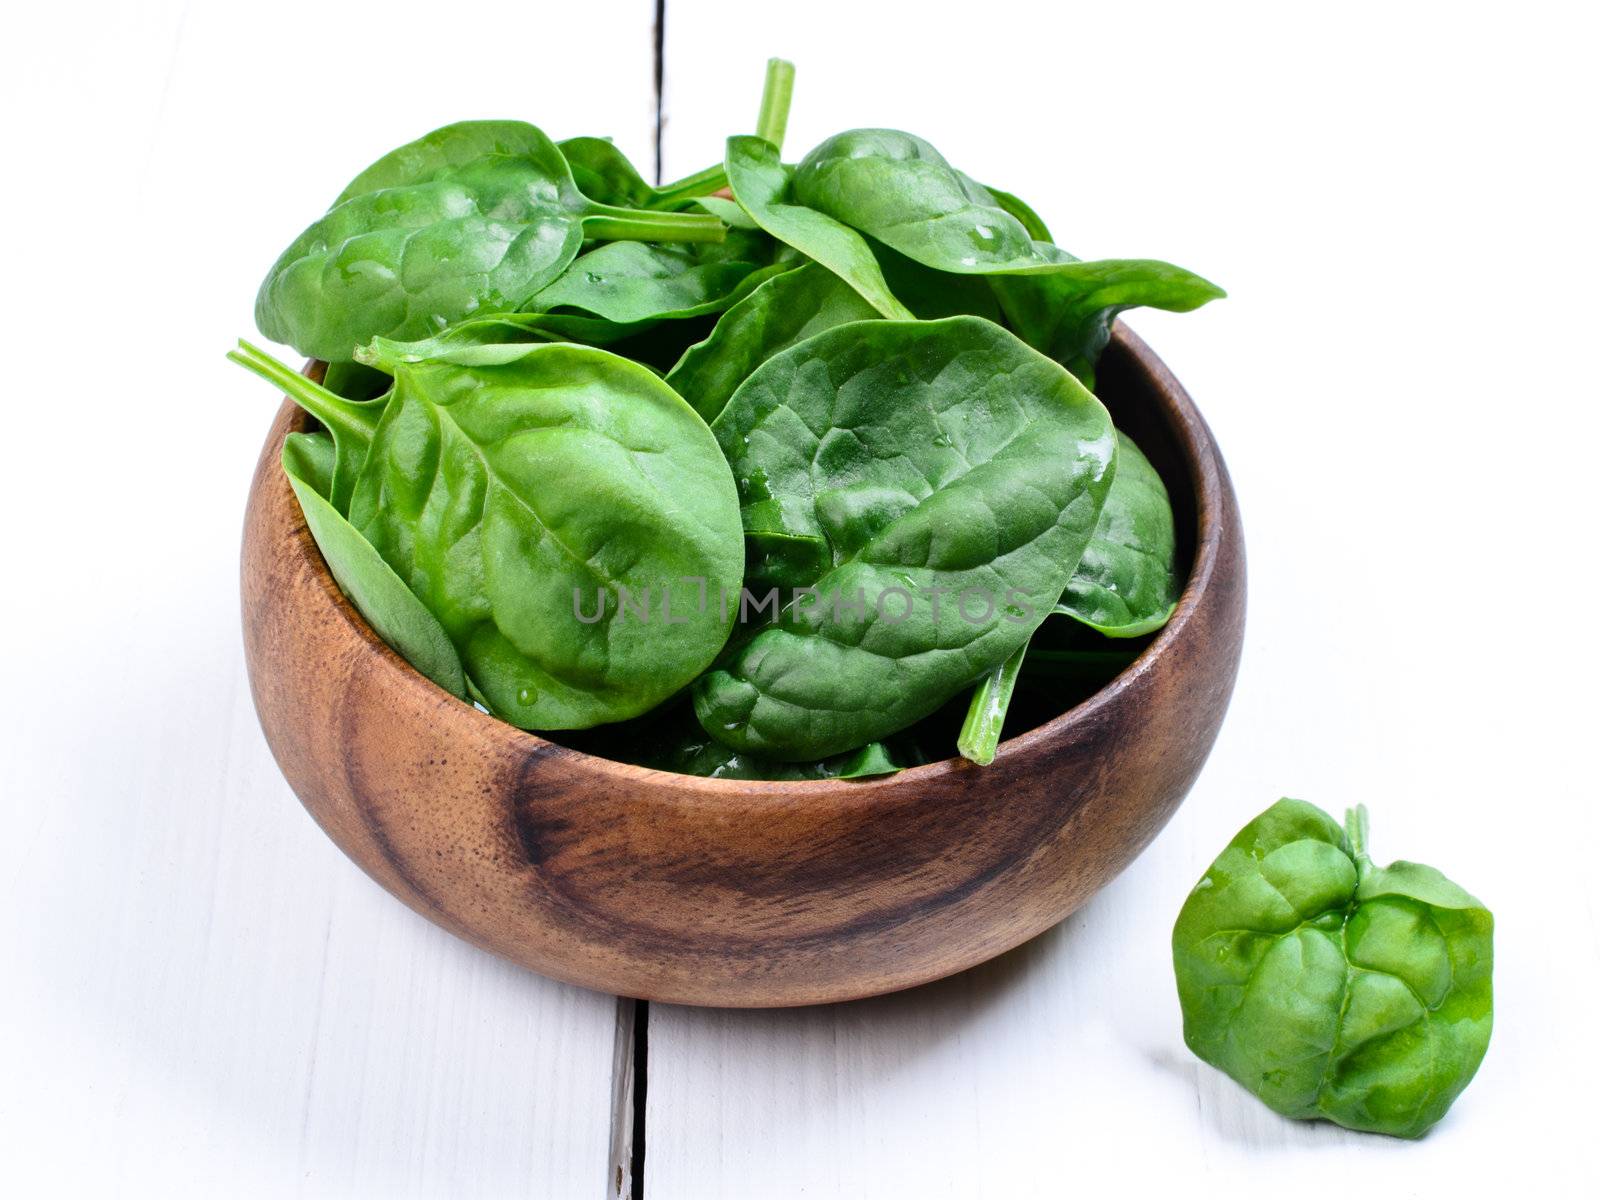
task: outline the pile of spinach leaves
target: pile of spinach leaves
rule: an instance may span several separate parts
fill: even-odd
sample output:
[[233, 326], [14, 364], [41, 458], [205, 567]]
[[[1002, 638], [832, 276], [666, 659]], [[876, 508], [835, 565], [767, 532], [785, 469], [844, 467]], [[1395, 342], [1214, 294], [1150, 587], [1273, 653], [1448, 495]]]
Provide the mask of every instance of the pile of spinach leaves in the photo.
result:
[[1211, 282], [1166, 263], [1135, 259], [1082, 261], [1059, 246], [1027, 203], [963, 174], [918, 136], [879, 128], [839, 133], [790, 166], [781, 153], [794, 71], [774, 59], [753, 133], [729, 137], [723, 160], [674, 183], [652, 186], [609, 139], [582, 136], [557, 142], [520, 120], [450, 124], [389, 153], [361, 172], [283, 252], [260, 287], [255, 314], [262, 334], [329, 365], [319, 385], [245, 342], [231, 357], [290, 394], [316, 421], [284, 446], [283, 465], [334, 578], [376, 631], [426, 677], [502, 719], [605, 756], [693, 774], [786, 779], [873, 776], [959, 752], [978, 764], [992, 761], [1009, 715], [1058, 711], [1105, 683], [1170, 616], [1180, 591], [1173, 512], [1162, 479], [1093, 393], [1096, 363], [1118, 313], [1135, 305], [1187, 311], [1223, 294]]

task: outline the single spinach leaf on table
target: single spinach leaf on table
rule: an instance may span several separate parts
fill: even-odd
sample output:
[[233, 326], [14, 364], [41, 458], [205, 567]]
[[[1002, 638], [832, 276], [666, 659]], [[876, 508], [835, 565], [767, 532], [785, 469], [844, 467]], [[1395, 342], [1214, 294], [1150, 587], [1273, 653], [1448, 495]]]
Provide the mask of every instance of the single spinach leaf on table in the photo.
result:
[[1350, 813], [1344, 829], [1314, 805], [1285, 798], [1244, 827], [1212, 865], [1184, 903], [1173, 932], [1172, 947], [1186, 1042], [1199, 1057], [1227, 1073], [1276, 1111], [1291, 1118], [1323, 1118], [1354, 1129], [1416, 1138], [1437, 1122], [1470, 1081], [1486, 1051], [1492, 1024], [1492, 916], [1483, 904], [1430, 867], [1402, 861], [1380, 869], [1367, 856], [1365, 808]]
[[708, 215], [648, 212], [594, 202], [580, 192], [560, 151], [534, 127], [493, 121], [492, 151], [473, 155], [487, 136], [449, 126], [391, 154], [358, 177], [337, 203], [293, 241], [268, 273], [257, 296], [256, 320], [264, 335], [329, 362], [351, 359], [355, 348], [376, 336], [416, 340], [470, 315], [515, 309], [562, 273], [587, 239], [639, 239], [657, 241], [717, 241], [725, 234], [721, 222]]
[[1115, 436], [1103, 406], [1063, 369], [986, 320], [958, 317], [936, 322], [860, 322], [825, 331], [769, 359], [741, 385], [712, 426], [738, 481], [746, 534], [764, 583], [815, 590], [786, 605], [782, 621], [755, 633], [694, 684], [695, 709], [708, 734], [737, 750], [790, 761], [825, 758], [885, 737], [926, 715], [1020, 648], [1059, 597], [1095, 527], [1110, 481]]
[[853, 321], [873, 319], [879, 314], [860, 294], [831, 271], [817, 263], [809, 262], [765, 281], [722, 315], [709, 337], [689, 348], [667, 375], [667, 380], [708, 422], [715, 419], [739, 385], [765, 360], [817, 333]]
[[790, 194], [790, 170], [781, 163], [777, 148], [760, 138], [738, 135], [728, 140], [725, 162], [734, 198], [756, 223], [774, 237], [828, 268], [847, 282], [884, 317], [909, 321], [914, 316], [891, 292], [867, 243], [856, 231], [821, 212], [794, 202]]
[[[1053, 613], [1070, 617], [1110, 638], [1136, 638], [1160, 629], [1170, 617], [1178, 596], [1174, 518], [1165, 485], [1136, 443], [1118, 431], [1115, 474], [1097, 525]], [[1024, 665], [1026, 647], [991, 671], [976, 689], [957, 744], [962, 756], [983, 766], [993, 761], [1017, 677]]]
[[[420, 361], [372, 359], [396, 378], [352, 497], [349, 521], [445, 627], [472, 682], [496, 714], [527, 729], [579, 728], [636, 716], [678, 691], [707, 667], [725, 642], [732, 620], [703, 598], [738, 589], [742, 574], [742, 540], [733, 478], [707, 427], [674, 392], [644, 368], [600, 350], [563, 343], [461, 346]], [[351, 405], [244, 344], [234, 359], [279, 385], [326, 425], [341, 420]]]
[[288, 435], [282, 452], [281, 461], [313, 537], [337, 584], [376, 633], [420, 673], [457, 697], [466, 697], [466, 682], [459, 655], [442, 626], [364, 537], [349, 523], [328, 498], [336, 454], [332, 438], [325, 433]]

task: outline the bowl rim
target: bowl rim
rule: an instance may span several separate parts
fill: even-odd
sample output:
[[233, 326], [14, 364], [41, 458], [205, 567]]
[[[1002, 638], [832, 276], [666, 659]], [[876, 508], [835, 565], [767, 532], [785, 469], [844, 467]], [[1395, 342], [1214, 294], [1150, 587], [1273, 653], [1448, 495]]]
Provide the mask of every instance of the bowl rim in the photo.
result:
[[[289, 553], [303, 558], [330, 604], [329, 618], [336, 614], [350, 632], [379, 651], [380, 659], [397, 672], [396, 685], [454, 703], [467, 721], [483, 722], [483, 731], [537, 756], [558, 755], [584, 770], [625, 783], [692, 787], [727, 796], [818, 798], [829, 795], [865, 796], [885, 788], [914, 786], [958, 772], [993, 770], [1003, 760], [1028, 753], [1042, 743], [1064, 737], [1072, 726], [1093, 721], [1100, 710], [1114, 703], [1160, 660], [1183, 635], [1213, 578], [1220, 554], [1218, 521], [1223, 494], [1216, 449], [1204, 421], [1184, 387], [1148, 345], [1119, 320], [1113, 326], [1112, 339], [1151, 384], [1161, 416], [1171, 432], [1190, 479], [1196, 528], [1193, 555], [1188, 575], [1170, 619], [1132, 662], [1093, 694], [1041, 724], [999, 743], [993, 764], [981, 766], [956, 755], [876, 777], [803, 780], [758, 780], [692, 775], [615, 760], [569, 747], [508, 723], [444, 689], [418, 671], [374, 631], [333, 579], [297, 502], [292, 507], [294, 526]], [[304, 430], [306, 416], [287, 397], [273, 428], [290, 409], [284, 433]], [[284, 438], [270, 435], [266, 453], [277, 468]], [[301, 372], [319, 380], [326, 364], [308, 359]], [[280, 467], [275, 474], [274, 485], [290, 490]]]

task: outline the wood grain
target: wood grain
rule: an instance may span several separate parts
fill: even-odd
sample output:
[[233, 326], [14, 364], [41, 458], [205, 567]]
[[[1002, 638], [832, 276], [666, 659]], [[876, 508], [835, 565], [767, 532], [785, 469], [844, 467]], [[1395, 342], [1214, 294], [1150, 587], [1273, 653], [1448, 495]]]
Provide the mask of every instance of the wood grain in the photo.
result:
[[250, 494], [241, 575], [247, 659], [261, 725], [292, 788], [335, 842], [389, 891], [450, 931], [546, 975], [617, 993], [698, 1005], [783, 1006], [887, 993], [953, 973], [1005, 951], [1061, 920], [1115, 875], [1153, 838], [1187, 792], [1216, 735], [1236, 673], [1244, 617], [1244, 558], [1237, 509], [1225, 468], [1204, 422], [1180, 386], [1139, 339], [1122, 332], [1106, 358], [1101, 386], [1108, 403], [1164, 470], [1194, 549], [1189, 581], [1172, 622], [1132, 666], [1085, 704], [1005, 744], [987, 769], [952, 759], [881, 780], [779, 783], [712, 780], [667, 774], [585, 755], [508, 726], [451, 697], [415, 673], [370, 631], [337, 590], [312, 541], [277, 461], [283, 437], [302, 420], [286, 403], [267, 439]]

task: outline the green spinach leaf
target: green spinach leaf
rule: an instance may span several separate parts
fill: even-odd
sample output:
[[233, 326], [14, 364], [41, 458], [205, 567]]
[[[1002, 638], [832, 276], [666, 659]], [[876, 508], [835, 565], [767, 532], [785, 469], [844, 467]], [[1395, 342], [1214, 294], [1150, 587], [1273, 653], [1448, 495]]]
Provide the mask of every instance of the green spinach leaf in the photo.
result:
[[1093, 365], [1109, 339], [1111, 323], [1121, 311], [1141, 305], [1186, 312], [1225, 294], [1213, 284], [1181, 268], [1151, 260], [1081, 262], [1044, 239], [1047, 229], [1034, 212], [1014, 196], [1000, 197], [949, 165], [936, 149], [919, 137], [895, 130], [861, 129], [839, 134], [814, 149], [794, 171], [791, 187], [794, 200], [868, 235], [927, 268], [954, 274], [987, 276], [1010, 325], [1026, 342], [1066, 365], [1093, 387]]
[[866, 238], [894, 295], [919, 319], [930, 320], [959, 315], [979, 316], [998, 324], [1005, 324], [1003, 312], [989, 280], [974, 276], [957, 275], [929, 268], [870, 238]]
[[713, 421], [740, 384], [765, 360], [817, 333], [849, 322], [876, 318], [876, 310], [837, 275], [813, 261], [766, 280], [724, 314], [708, 338], [689, 348], [665, 378], [708, 421]]
[[1054, 242], [1054, 238], [1042, 218], [1027, 204], [1017, 196], [989, 185], [983, 185], [969, 180], [972, 189], [980, 194], [986, 192], [995, 204], [1019, 222], [1029, 237], [1038, 242]]
[[756, 632], [694, 686], [695, 708], [706, 731], [732, 748], [788, 761], [825, 758], [879, 739], [926, 715], [1020, 648], [1060, 595], [1093, 531], [1110, 481], [1115, 438], [1105, 409], [1064, 370], [988, 321], [959, 316], [938, 322], [860, 322], [825, 331], [764, 362], [735, 393], [712, 426], [738, 482], [753, 579], [806, 591], [785, 605], [782, 621]]
[[[386, 393], [373, 400], [356, 401], [337, 396], [343, 403], [328, 407], [325, 413], [312, 413], [323, 425], [333, 447], [332, 459], [328, 465], [326, 482], [319, 485], [319, 492], [339, 514], [347, 514], [356, 481], [365, 462], [373, 435], [381, 420], [387, 398]], [[299, 373], [241, 341], [240, 346], [252, 356], [248, 368], [277, 385], [287, 396], [296, 397], [297, 389], [310, 382]], [[311, 460], [302, 456], [297, 462], [308, 468]], [[319, 390], [334, 391], [325, 384]]]
[[[376, 336], [406, 339], [425, 337], [468, 315], [515, 309], [565, 271], [586, 238], [667, 241], [717, 241], [725, 234], [721, 222], [708, 215], [648, 212], [592, 202], [576, 187], [562, 152], [534, 127], [512, 122], [489, 122], [464, 130], [449, 126], [392, 153], [358, 177], [336, 205], [304, 231], [280, 256], [261, 286], [256, 305], [257, 324], [265, 335], [327, 362], [351, 359], [355, 348]], [[479, 154], [486, 140], [495, 148]]]
[[1225, 295], [1221, 288], [1186, 270], [1157, 260], [1109, 259], [1058, 264], [1045, 274], [996, 275], [988, 279], [1011, 327], [1028, 343], [1071, 369], [1089, 388], [1095, 386], [1094, 366], [1110, 339], [1112, 323], [1121, 312], [1133, 307], [1149, 307], [1176, 312], [1190, 311]]
[[623, 241], [606, 244], [580, 256], [560, 278], [533, 296], [526, 306], [530, 310], [578, 309], [619, 325], [659, 319], [688, 317], [720, 311], [745, 292], [744, 281], [756, 271], [771, 272], [756, 261], [705, 259], [689, 247]]
[[925, 266], [954, 273], [989, 274], [1004, 270], [1038, 270], [1054, 261], [1053, 247], [1036, 241], [1022, 222], [1005, 210], [986, 189], [949, 165], [934, 147], [916, 135], [889, 129], [856, 129], [833, 136], [808, 153], [794, 171], [791, 185], [794, 201], [866, 233]]
[[312, 534], [337, 584], [377, 634], [423, 675], [458, 697], [466, 697], [466, 683], [460, 657], [442, 626], [361, 534], [349, 523], [328, 498], [336, 454], [333, 441], [326, 433], [292, 434], [285, 441], [281, 461]]
[[[463, 346], [420, 361], [371, 359], [396, 377], [352, 496], [349, 521], [444, 626], [476, 688], [496, 714], [527, 729], [579, 728], [638, 715], [684, 687], [707, 667], [724, 644], [731, 624], [715, 597], [740, 586], [742, 553], [737, 497], [729, 470], [706, 426], [670, 388], [644, 368], [598, 349], [557, 343]], [[243, 343], [232, 358], [277, 384], [328, 426], [346, 419], [352, 405]]]
[[868, 244], [856, 231], [825, 214], [795, 202], [789, 196], [790, 170], [781, 164], [776, 146], [752, 135], [729, 138], [725, 160], [730, 186], [736, 200], [754, 221], [774, 237], [828, 268], [847, 282], [880, 314], [891, 319], [909, 320], [914, 316], [891, 292]]
[[1140, 637], [1165, 626], [1176, 604], [1180, 587], [1175, 562], [1176, 542], [1173, 513], [1166, 488], [1158, 473], [1132, 439], [1119, 432], [1116, 472], [1098, 524], [1054, 613], [1067, 615], [1111, 638]]
[[659, 188], [648, 184], [626, 156], [609, 138], [575, 137], [558, 143], [580, 190], [592, 200], [625, 207], [666, 211], [679, 209], [726, 186], [726, 175], [721, 163]]
[[[1115, 474], [1096, 528], [1054, 612], [1066, 615], [1110, 638], [1140, 637], [1164, 626], [1175, 606], [1180, 585], [1176, 575], [1174, 518], [1164, 483], [1132, 439], [1118, 432]], [[1024, 650], [991, 671], [976, 689], [957, 743], [960, 755], [983, 766], [993, 762], [1017, 677], [1024, 664]]]
[[1277, 1112], [1293, 1118], [1324, 1118], [1350, 1128], [1416, 1138], [1439, 1120], [1475, 1074], [1488, 1045], [1492, 1023], [1492, 916], [1483, 904], [1430, 867], [1402, 861], [1380, 869], [1367, 857], [1365, 808], [1350, 813], [1344, 829], [1316, 806], [1285, 798], [1244, 827], [1212, 865], [1185, 902], [1173, 932], [1173, 955], [1187, 1043], [1200, 1058], [1226, 1072]]

